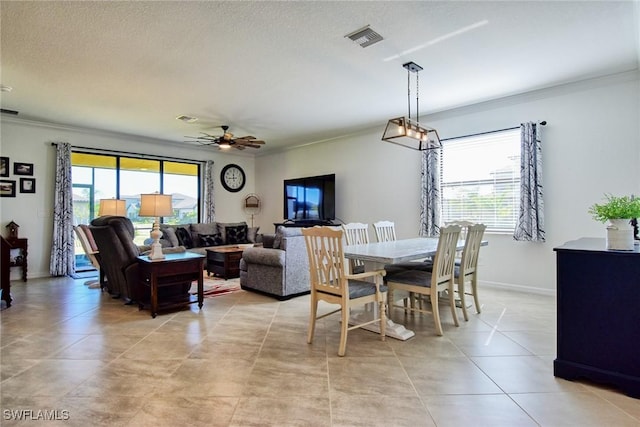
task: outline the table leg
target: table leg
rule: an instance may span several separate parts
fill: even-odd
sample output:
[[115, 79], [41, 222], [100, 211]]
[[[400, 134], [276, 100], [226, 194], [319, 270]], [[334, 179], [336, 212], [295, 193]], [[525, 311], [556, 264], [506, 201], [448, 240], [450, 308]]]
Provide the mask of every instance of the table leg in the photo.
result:
[[[386, 336], [405, 341], [415, 335], [413, 331], [406, 329], [403, 325], [393, 322], [388, 316], [386, 320], [385, 334]], [[378, 317], [378, 304], [374, 303], [370, 303], [365, 306], [365, 311], [361, 313], [353, 314], [349, 317], [349, 324], [352, 325], [364, 323], [372, 320]], [[364, 261], [365, 271], [370, 271], [384, 268], [384, 266], [374, 262]], [[380, 334], [380, 327], [378, 322], [361, 327], [363, 329]], [[387, 306], [391, 307], [391, 303], [389, 301]]]
[[203, 305], [203, 299], [204, 301], [203, 292], [203, 267], [204, 267], [201, 262], [199, 269], [200, 272], [198, 276], [197, 295], [198, 303], [198, 307], [201, 309]]

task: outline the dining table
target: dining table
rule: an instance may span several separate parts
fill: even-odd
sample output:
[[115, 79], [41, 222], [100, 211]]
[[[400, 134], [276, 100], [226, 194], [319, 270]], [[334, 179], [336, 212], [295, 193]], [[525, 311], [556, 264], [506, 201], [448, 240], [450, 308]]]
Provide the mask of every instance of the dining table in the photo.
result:
[[[436, 255], [439, 237], [419, 237], [390, 241], [344, 246], [344, 258], [361, 260], [364, 264], [365, 271], [384, 269], [385, 265], [391, 265], [433, 257]], [[394, 322], [387, 317], [385, 332], [386, 336], [401, 340], [407, 340], [416, 334], [412, 331], [407, 329], [402, 325]], [[374, 319], [377, 315], [377, 307], [375, 303], [370, 309], [355, 314], [350, 317], [349, 324], [358, 324]], [[372, 323], [362, 328], [380, 334], [379, 323]], [[464, 240], [458, 240], [457, 249], [461, 251], [464, 247]], [[487, 241], [482, 241], [481, 245], [486, 247]]]

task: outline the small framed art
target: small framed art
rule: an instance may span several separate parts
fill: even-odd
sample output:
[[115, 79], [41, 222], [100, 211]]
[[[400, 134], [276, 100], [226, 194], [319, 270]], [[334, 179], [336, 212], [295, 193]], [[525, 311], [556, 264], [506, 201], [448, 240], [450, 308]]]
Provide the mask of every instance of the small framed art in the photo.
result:
[[35, 178], [20, 178], [20, 193], [35, 193], [36, 186], [36, 182]]
[[14, 180], [0, 180], [0, 197], [15, 197], [16, 195], [16, 181]]
[[9, 157], [0, 157], [0, 177], [8, 177], [9, 175]]
[[14, 162], [13, 174], [18, 175], [22, 175], [33, 176], [34, 172], [34, 164], [32, 163], [28, 163]]

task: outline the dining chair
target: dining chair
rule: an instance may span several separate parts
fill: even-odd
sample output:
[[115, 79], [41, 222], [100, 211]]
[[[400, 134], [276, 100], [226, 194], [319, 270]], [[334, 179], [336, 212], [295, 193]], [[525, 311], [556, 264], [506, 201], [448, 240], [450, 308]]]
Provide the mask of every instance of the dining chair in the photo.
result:
[[79, 225], [73, 227], [76, 234], [87, 257], [92, 265], [98, 271], [100, 279], [96, 280], [95, 279], [86, 281], [85, 284], [91, 288], [95, 288], [99, 287], [102, 289], [104, 285], [101, 279], [104, 276], [100, 275], [101, 270], [100, 265], [98, 260], [99, 252], [91, 234], [91, 232], [86, 225]]
[[395, 230], [395, 223], [390, 221], [386, 221], [382, 221], [374, 222], [373, 226], [375, 231], [376, 237], [378, 242], [394, 241], [397, 240]]
[[[344, 233], [345, 240], [347, 245], [369, 244], [368, 224], [360, 223], [348, 223], [346, 224], [342, 224], [342, 229]], [[357, 259], [350, 259], [351, 273], [361, 273], [365, 271], [364, 261]]]
[[[406, 314], [407, 307], [394, 304], [394, 292], [398, 290], [406, 291], [413, 295], [429, 297], [437, 335], [443, 335], [439, 312], [438, 299], [440, 291], [448, 290], [449, 295], [454, 295], [454, 266], [457, 242], [461, 231], [461, 226], [453, 225], [441, 228], [432, 270], [412, 269], [397, 273], [392, 276], [387, 280], [390, 315], [393, 307], [403, 308]], [[455, 326], [459, 326], [456, 310], [455, 300], [449, 297], [449, 303]], [[421, 305], [416, 306], [412, 298], [408, 310], [427, 313]]]
[[[487, 226], [483, 224], [472, 224], [465, 227], [465, 243], [459, 263], [457, 261], [454, 270], [454, 275], [457, 285], [458, 294], [465, 321], [468, 321], [468, 315], [465, 300], [465, 295], [472, 295], [477, 313], [481, 313], [481, 308], [479, 302], [477, 286], [478, 276], [477, 277], [479, 252], [481, 245], [483, 236]], [[465, 289], [466, 282], [470, 283], [471, 290]]]
[[[386, 309], [387, 288], [383, 283], [384, 270], [375, 270], [357, 274], [349, 274], [343, 250], [343, 230], [326, 227], [315, 226], [301, 230], [304, 236], [308, 255], [311, 286], [310, 295], [310, 318], [307, 343], [311, 344], [314, 336], [316, 321], [335, 313], [341, 311], [341, 331], [338, 356], [345, 356], [348, 331], [379, 321], [381, 339], [385, 341]], [[378, 315], [374, 319], [349, 327], [349, 321], [350, 312], [353, 307], [362, 306], [370, 303], [375, 303], [379, 305]], [[321, 300], [331, 304], [336, 304], [340, 307], [326, 314], [318, 315], [318, 303]]]

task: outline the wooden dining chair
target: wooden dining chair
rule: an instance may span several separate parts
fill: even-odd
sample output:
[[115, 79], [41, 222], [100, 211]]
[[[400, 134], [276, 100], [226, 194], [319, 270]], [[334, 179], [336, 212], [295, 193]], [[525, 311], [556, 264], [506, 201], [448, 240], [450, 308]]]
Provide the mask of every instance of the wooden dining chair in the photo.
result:
[[[398, 290], [406, 291], [413, 295], [420, 296], [424, 295], [429, 297], [437, 335], [443, 335], [440, 319], [438, 301], [439, 293], [446, 290], [450, 295], [454, 295], [454, 268], [457, 242], [461, 231], [461, 226], [452, 225], [441, 228], [432, 270], [412, 269], [397, 273], [388, 278], [387, 282], [390, 311], [395, 307], [403, 308], [406, 314], [407, 307], [394, 304], [394, 292]], [[455, 300], [449, 297], [449, 303], [455, 326], [459, 326], [456, 310]], [[428, 313], [421, 305], [416, 306], [412, 297], [408, 310]]]
[[[344, 233], [345, 240], [347, 245], [369, 244], [368, 224], [360, 223], [348, 223], [341, 226]], [[361, 273], [365, 271], [364, 261], [357, 259], [350, 259], [351, 273]]]
[[[357, 274], [349, 274], [343, 250], [343, 230], [326, 227], [316, 226], [302, 229], [308, 254], [311, 286], [310, 295], [310, 317], [308, 333], [308, 344], [312, 343], [314, 335], [316, 321], [337, 312], [341, 311], [341, 332], [338, 356], [345, 356], [348, 331], [379, 321], [381, 339], [385, 341], [386, 309], [387, 288], [383, 283], [384, 270], [378, 270]], [[379, 307], [377, 318], [349, 327], [349, 317], [351, 308], [364, 305], [370, 303], [377, 303]], [[341, 307], [326, 314], [318, 315], [318, 303], [321, 300], [331, 304], [336, 304]]]
[[[484, 224], [472, 224], [465, 227], [465, 243], [460, 261], [456, 263], [454, 270], [454, 275], [457, 285], [458, 296], [460, 300], [462, 310], [465, 320], [468, 321], [468, 315], [465, 300], [465, 295], [472, 295], [477, 313], [481, 313], [481, 308], [479, 302], [477, 285], [478, 279], [477, 273], [478, 271], [478, 264], [479, 252], [486, 227]], [[470, 284], [470, 290], [464, 289], [467, 282]]]
[[397, 240], [395, 230], [395, 223], [390, 221], [378, 221], [373, 224], [376, 236], [378, 242], [394, 241]]

